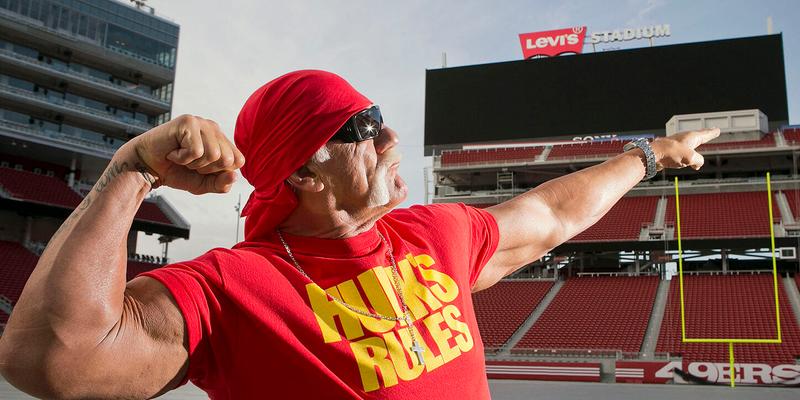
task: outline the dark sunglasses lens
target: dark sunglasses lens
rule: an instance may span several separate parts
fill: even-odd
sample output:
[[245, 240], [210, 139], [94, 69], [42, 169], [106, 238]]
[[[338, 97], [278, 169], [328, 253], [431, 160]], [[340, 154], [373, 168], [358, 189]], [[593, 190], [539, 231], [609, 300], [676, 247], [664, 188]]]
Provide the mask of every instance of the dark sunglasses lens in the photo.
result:
[[375, 105], [366, 110], [360, 112], [355, 115], [343, 125], [340, 129], [330, 140], [338, 140], [347, 143], [359, 142], [375, 138], [380, 134], [382, 127], [383, 119], [379, 107]]
[[366, 140], [374, 138], [378, 136], [381, 130], [381, 124], [382, 120], [380, 112], [375, 106], [359, 114], [355, 118], [355, 123], [361, 140]]
[[370, 119], [371, 118], [379, 122], [379, 123], [383, 123], [383, 118], [380, 109], [377, 105], [376, 105], [364, 111], [369, 115]]

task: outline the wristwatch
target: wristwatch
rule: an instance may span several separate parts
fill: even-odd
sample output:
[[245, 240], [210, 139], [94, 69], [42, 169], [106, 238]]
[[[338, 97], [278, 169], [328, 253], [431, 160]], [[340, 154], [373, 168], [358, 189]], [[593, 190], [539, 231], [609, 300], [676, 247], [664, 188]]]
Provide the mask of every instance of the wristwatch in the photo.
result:
[[648, 140], [644, 138], [639, 138], [625, 144], [623, 148], [623, 152], [626, 152], [635, 148], [640, 148], [644, 152], [646, 160], [646, 172], [645, 176], [642, 180], [648, 180], [654, 177], [657, 173], [655, 157], [654, 153], [652, 149]]

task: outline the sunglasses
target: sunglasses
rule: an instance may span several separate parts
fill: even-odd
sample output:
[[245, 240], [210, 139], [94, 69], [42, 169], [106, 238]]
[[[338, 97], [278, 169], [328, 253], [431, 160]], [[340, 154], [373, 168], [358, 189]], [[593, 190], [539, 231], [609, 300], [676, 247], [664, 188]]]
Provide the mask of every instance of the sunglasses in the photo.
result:
[[383, 122], [383, 118], [379, 108], [376, 104], [369, 108], [358, 113], [349, 118], [330, 140], [338, 140], [347, 143], [359, 142], [372, 139], [378, 136], [381, 132]]

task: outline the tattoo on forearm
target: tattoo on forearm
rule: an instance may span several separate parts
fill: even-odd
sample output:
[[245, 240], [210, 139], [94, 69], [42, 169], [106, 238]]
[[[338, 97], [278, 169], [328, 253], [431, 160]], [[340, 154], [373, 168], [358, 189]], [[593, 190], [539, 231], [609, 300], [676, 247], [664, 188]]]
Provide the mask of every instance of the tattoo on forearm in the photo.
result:
[[[95, 192], [100, 193], [117, 177], [130, 167], [127, 161], [120, 162], [114, 161], [108, 168], [104, 175], [99, 179], [94, 188]], [[57, 230], [52, 236], [48, 244], [52, 243], [54, 238], [73, 225], [78, 216], [84, 213], [91, 205], [94, 199], [93, 193], [89, 192], [75, 210], [68, 216]]]
[[101, 193], [109, 185], [112, 180], [118, 176], [123, 172], [128, 169], [128, 162], [124, 161], [121, 163], [115, 161], [112, 165], [109, 166], [106, 172], [97, 183], [95, 186], [95, 192]]
[[78, 208], [80, 211], [84, 211], [89, 208], [93, 200], [92, 194], [91, 192], [86, 195], [86, 196], [80, 204]]

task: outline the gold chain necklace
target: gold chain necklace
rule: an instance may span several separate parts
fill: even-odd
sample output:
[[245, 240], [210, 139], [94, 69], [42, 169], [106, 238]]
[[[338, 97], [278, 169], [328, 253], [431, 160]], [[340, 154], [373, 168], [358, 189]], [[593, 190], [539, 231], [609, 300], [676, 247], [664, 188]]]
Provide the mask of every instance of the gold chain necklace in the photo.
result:
[[378, 235], [384, 244], [389, 250], [389, 255], [393, 277], [394, 285], [399, 295], [402, 313], [402, 317], [384, 315], [367, 311], [353, 306], [333, 296], [323, 289], [302, 269], [282, 235], [281, 230], [276, 230], [278, 236], [288, 255], [292, 261], [295, 267], [305, 278], [325, 292], [328, 298], [351, 311], [361, 315], [373, 318], [392, 321], [405, 321], [411, 337], [412, 341], [411, 351], [416, 353], [420, 365], [424, 365], [423, 349], [417, 340], [414, 331], [408, 308], [405, 302], [402, 287], [399, 282], [399, 272], [393, 255], [392, 248], [382, 234], [376, 229]]

